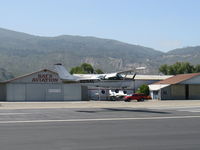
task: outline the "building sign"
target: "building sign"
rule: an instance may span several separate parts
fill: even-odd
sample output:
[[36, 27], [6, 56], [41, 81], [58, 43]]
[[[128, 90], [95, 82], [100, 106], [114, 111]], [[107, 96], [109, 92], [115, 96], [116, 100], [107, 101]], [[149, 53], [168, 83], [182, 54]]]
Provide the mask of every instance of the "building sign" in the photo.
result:
[[59, 79], [51, 74], [44, 74], [40, 73], [42, 74], [38, 74], [38, 76], [34, 78], [32, 78], [32, 82], [46, 82], [44, 83], [51, 82], [58, 82], [59, 80]]
[[51, 93], [61, 93], [61, 89], [48, 89], [48, 92]]

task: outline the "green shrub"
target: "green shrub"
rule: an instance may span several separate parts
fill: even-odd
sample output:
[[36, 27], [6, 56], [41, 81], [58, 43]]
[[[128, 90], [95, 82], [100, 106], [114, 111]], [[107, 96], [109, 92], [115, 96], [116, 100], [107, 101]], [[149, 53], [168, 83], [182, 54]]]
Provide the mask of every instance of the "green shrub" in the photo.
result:
[[140, 86], [140, 89], [139, 87], [136, 93], [144, 93], [145, 95], [149, 95], [150, 92], [149, 89], [148, 85], [144, 84]]

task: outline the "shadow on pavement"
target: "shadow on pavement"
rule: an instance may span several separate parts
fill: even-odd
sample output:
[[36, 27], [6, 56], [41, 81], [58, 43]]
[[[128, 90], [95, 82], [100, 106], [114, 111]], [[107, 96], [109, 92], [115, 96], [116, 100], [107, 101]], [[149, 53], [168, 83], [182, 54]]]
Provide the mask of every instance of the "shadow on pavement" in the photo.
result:
[[158, 111], [151, 110], [145, 109], [132, 109], [118, 108], [103, 108], [99, 110], [79, 110], [76, 112], [91, 113], [106, 112], [115, 112], [113, 111], [120, 112], [135, 112], [148, 113], [163, 114], [172, 114], [168, 112]]

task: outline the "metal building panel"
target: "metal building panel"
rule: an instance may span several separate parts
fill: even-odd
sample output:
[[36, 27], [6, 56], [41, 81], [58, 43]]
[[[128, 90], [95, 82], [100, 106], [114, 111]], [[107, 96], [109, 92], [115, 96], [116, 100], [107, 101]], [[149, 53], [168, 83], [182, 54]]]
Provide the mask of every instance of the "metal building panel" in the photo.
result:
[[86, 86], [81, 86], [81, 90], [82, 98], [83, 101], [88, 101], [89, 100], [88, 91], [88, 87]]
[[62, 84], [47, 84], [45, 85], [46, 91], [45, 97], [46, 101], [63, 101], [64, 99], [63, 87]]
[[185, 95], [186, 97], [185, 92], [185, 85], [171, 85], [171, 93], [172, 99], [185, 99]]
[[27, 84], [26, 89], [26, 100], [29, 101], [45, 101], [46, 87], [45, 89], [44, 84]]
[[0, 84], [0, 101], [6, 101], [6, 84]]
[[189, 85], [189, 99], [200, 99], [200, 85]]
[[75, 101], [80, 101], [82, 99], [81, 92], [81, 85], [79, 84], [65, 84], [63, 85], [64, 95], [64, 100]]
[[25, 86], [27, 85], [23, 84], [7, 84], [7, 101], [25, 101], [26, 97], [25, 96], [25, 89], [26, 87]]
[[162, 87], [164, 88], [160, 89], [159, 95], [160, 93], [159, 97], [162, 97], [159, 99], [164, 100], [174, 99], [173, 98], [171, 92], [171, 86], [165, 86], [167, 87]]

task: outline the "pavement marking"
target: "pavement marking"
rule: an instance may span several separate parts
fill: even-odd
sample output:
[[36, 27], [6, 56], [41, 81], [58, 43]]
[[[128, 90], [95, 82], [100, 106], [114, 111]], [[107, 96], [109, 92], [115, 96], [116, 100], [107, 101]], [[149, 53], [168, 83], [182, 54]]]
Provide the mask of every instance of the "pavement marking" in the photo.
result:
[[0, 115], [20, 115], [29, 114], [31, 113], [0, 113]]
[[[200, 112], [200, 107], [195, 107], [197, 106], [193, 107], [165, 107], [164, 109], [169, 110], [183, 111], [188, 112]], [[158, 110], [160, 110], [164, 108], [154, 108]]]
[[181, 111], [194, 112], [200, 112], [200, 108], [198, 109], [182, 109], [176, 111]]
[[15, 121], [0, 121], [0, 124], [6, 124], [23, 123], [40, 123], [57, 122], [84, 122], [101, 121], [115, 121], [132, 120], [151, 120], [168, 119], [179, 119], [196, 118], [200, 118], [200, 116], [170, 116], [168, 117], [150, 117], [134, 118], [107, 118], [91, 119], [75, 119], [59, 120], [23, 120], [19, 121], [21, 120]]
[[162, 109], [169, 110], [181, 111], [190, 112], [200, 112], [200, 107], [167, 107], [163, 108], [152, 108], [158, 110], [164, 110]]
[[179, 106], [169, 106], [171, 107], [168, 106], [166, 107], [150, 107], [150, 109], [159, 109], [157, 110], [164, 109], [174, 110], [179, 109], [200, 109], [200, 107], [198, 106], [183, 106], [185, 107]]

